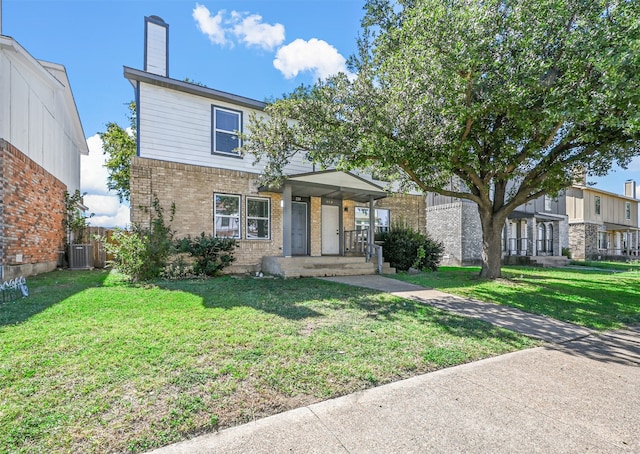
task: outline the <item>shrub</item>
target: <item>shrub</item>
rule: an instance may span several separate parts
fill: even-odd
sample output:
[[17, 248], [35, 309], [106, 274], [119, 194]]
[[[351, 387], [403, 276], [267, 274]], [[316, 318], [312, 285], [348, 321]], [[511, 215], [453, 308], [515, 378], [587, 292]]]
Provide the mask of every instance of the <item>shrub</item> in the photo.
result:
[[[147, 281], [159, 277], [166, 264], [168, 258], [172, 250], [173, 231], [165, 224], [164, 211], [155, 195], [152, 205], [154, 212], [150, 224], [150, 228], [143, 228], [135, 224], [130, 231], [116, 229], [110, 242], [105, 244], [106, 251], [113, 256], [113, 260], [109, 262], [114, 268], [126, 275], [133, 281]], [[172, 204], [170, 222], [172, 221], [175, 210], [175, 204]]]
[[231, 264], [235, 259], [233, 253], [238, 244], [236, 240], [232, 238], [222, 238], [204, 234], [204, 231], [200, 236], [194, 239], [188, 237], [181, 239], [176, 242], [176, 249], [180, 252], [184, 252], [188, 253], [195, 258], [194, 271], [197, 274], [203, 274], [209, 276], [214, 276], [220, 273], [220, 271]]
[[401, 271], [406, 271], [411, 267], [417, 268], [421, 270], [437, 270], [444, 249], [442, 244], [433, 240], [427, 236], [408, 227], [400, 224], [401, 225], [394, 225], [390, 231], [383, 233], [381, 237], [384, 242], [383, 251], [385, 260], [389, 261], [391, 266]]

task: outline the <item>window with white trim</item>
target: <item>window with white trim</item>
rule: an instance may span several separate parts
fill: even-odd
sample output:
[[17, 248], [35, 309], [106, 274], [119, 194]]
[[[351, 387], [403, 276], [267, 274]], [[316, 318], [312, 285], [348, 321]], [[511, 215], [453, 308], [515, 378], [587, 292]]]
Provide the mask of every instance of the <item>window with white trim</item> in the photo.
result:
[[595, 213], [596, 215], [600, 215], [601, 213], [601, 200], [600, 196], [596, 196], [594, 197], [595, 203]]
[[547, 211], [551, 211], [552, 209], [552, 203], [551, 205], [552, 200], [550, 196], [546, 195], [544, 197], [544, 210]]
[[229, 154], [239, 156], [239, 151], [237, 150], [241, 145], [239, 134], [242, 130], [242, 112], [230, 109], [212, 106], [212, 152]]
[[240, 195], [218, 194], [214, 194], [214, 236], [218, 237], [237, 238], [241, 238], [240, 223]]
[[270, 239], [270, 199], [266, 198], [248, 197], [246, 199], [246, 239]]
[[[375, 226], [377, 231], [382, 232], [388, 231], [390, 226], [390, 211], [387, 209], [375, 209]], [[368, 229], [369, 225], [369, 208], [359, 207], [355, 207], [355, 220], [356, 230], [361, 230]]]
[[630, 220], [631, 218], [631, 203], [629, 202], [625, 202], [625, 218], [626, 220]]

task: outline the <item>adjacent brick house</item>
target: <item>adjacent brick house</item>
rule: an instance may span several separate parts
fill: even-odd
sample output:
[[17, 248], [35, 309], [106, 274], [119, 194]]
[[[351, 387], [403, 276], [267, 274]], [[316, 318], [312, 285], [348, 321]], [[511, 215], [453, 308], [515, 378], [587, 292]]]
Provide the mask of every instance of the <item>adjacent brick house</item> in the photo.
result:
[[0, 279], [5, 280], [21, 275], [30, 275], [55, 269], [58, 261], [58, 253], [64, 246], [65, 233], [62, 224], [64, 213], [64, 191], [73, 192], [80, 187], [80, 155], [89, 153], [65, 68], [60, 65], [35, 59], [12, 38], [0, 34]]
[[[319, 172], [301, 157], [287, 167], [287, 179], [281, 187], [267, 188], [259, 186], [260, 166], [254, 166], [254, 157], [240, 155], [236, 150], [241, 144], [237, 131], [246, 131], [250, 112], [260, 113], [267, 106], [263, 102], [169, 78], [168, 26], [160, 17], [145, 17], [145, 52], [144, 71], [125, 67], [124, 76], [133, 84], [137, 108], [138, 149], [131, 168], [131, 222], [141, 225], [149, 224], [152, 200], [155, 196], [165, 209], [175, 202], [176, 212], [171, 226], [178, 236], [209, 234], [237, 238], [240, 246], [235, 252], [236, 260], [230, 272], [263, 270], [263, 257], [325, 257], [333, 270], [371, 237], [372, 230], [388, 228], [393, 219], [400, 219], [424, 232], [424, 196], [390, 194], [382, 188], [384, 184], [364, 174], [357, 175], [331, 170]], [[317, 260], [312, 266], [319, 269]]]

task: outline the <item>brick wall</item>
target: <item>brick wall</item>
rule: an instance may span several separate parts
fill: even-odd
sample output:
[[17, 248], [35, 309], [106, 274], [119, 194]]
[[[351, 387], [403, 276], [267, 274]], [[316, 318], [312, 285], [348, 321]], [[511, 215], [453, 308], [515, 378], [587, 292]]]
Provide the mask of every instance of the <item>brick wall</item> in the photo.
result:
[[424, 234], [426, 233], [426, 199], [424, 195], [414, 195], [397, 193], [399, 194], [393, 194], [383, 199], [376, 200], [374, 203], [375, 208], [390, 209], [390, 219], [392, 225], [397, 222], [401, 222], [418, 231]]
[[175, 202], [175, 215], [170, 227], [176, 232], [176, 238], [199, 235], [203, 232], [212, 236], [214, 228], [213, 197], [214, 193], [241, 195], [241, 235], [245, 237], [246, 219], [246, 196], [269, 198], [271, 211], [270, 234], [271, 240], [239, 240], [240, 247], [234, 253], [236, 260], [228, 272], [253, 272], [258, 270], [263, 256], [277, 256], [282, 254], [282, 209], [280, 208], [281, 194], [275, 193], [258, 192], [258, 175], [243, 172], [134, 157], [131, 169], [131, 222], [148, 228], [152, 212], [149, 208], [155, 193], [164, 210], [165, 218], [168, 223], [171, 205]]
[[598, 256], [597, 238], [598, 232], [598, 225], [589, 223], [577, 223], [575, 224], [569, 224], [568, 232], [569, 242], [569, 248], [572, 255], [572, 259], [579, 260], [587, 260], [596, 259]]
[[21, 275], [30, 275], [53, 270], [57, 265], [58, 251], [63, 250], [65, 234], [62, 223], [65, 211], [64, 201], [65, 185], [5, 140], [0, 139], [0, 199], [1, 257], [3, 274], [1, 279], [5, 280]]
[[429, 236], [433, 239], [442, 243], [444, 247], [443, 257], [441, 264], [445, 266], [457, 266], [462, 265], [463, 261], [461, 236], [462, 223], [461, 225], [462, 207], [462, 202], [456, 202], [426, 208], [426, 229]]

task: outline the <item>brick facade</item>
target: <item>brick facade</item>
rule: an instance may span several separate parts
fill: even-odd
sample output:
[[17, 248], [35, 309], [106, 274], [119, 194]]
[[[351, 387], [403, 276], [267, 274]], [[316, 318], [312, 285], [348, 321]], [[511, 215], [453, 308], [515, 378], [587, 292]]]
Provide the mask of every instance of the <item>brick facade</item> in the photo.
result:
[[479, 215], [475, 204], [461, 201], [428, 207], [426, 211], [426, 230], [430, 237], [444, 245], [444, 252], [441, 266], [456, 266], [477, 264], [481, 262], [482, 252], [482, 230]]
[[65, 211], [64, 194], [67, 189], [65, 185], [20, 151], [4, 140], [0, 138], [0, 217], [1, 239], [0, 256], [2, 267], [2, 280], [10, 279], [21, 275], [25, 276], [53, 270], [57, 265], [59, 251], [63, 250], [65, 236], [63, 221]]
[[[176, 209], [171, 227], [176, 233], [177, 239], [188, 235], [213, 234], [214, 219], [213, 200], [214, 193], [241, 195], [241, 239], [235, 253], [236, 260], [227, 272], [254, 272], [260, 269], [263, 256], [282, 256], [282, 194], [258, 191], [258, 174], [135, 157], [131, 167], [131, 223], [148, 228], [151, 214], [149, 209], [155, 193], [167, 217], [173, 201]], [[392, 222], [402, 217], [409, 225], [424, 232], [424, 196], [396, 195], [375, 202], [375, 207], [390, 209]], [[246, 220], [246, 196], [270, 198], [270, 240], [249, 240], [245, 238]], [[322, 249], [321, 209], [323, 201], [318, 197], [311, 197], [308, 204], [309, 216], [310, 256], [320, 256]], [[355, 206], [369, 206], [347, 200], [342, 202], [343, 229], [353, 231], [355, 223]]]
[[578, 260], [590, 260], [597, 259], [599, 254], [598, 247], [598, 225], [591, 223], [573, 223], [569, 225], [569, 246], [573, 259]]

